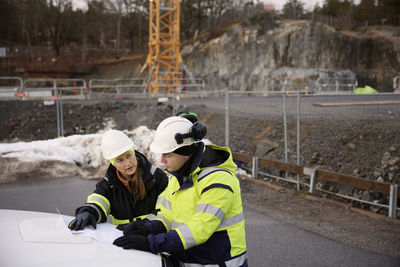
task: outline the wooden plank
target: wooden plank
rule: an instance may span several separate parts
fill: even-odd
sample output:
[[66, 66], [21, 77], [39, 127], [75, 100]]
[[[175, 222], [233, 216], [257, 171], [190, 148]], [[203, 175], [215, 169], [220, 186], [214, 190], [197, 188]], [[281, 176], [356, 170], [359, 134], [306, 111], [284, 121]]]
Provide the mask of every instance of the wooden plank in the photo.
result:
[[353, 176], [322, 170], [318, 169], [316, 175], [317, 180], [321, 180], [333, 182], [340, 184], [348, 185], [350, 186], [381, 193], [388, 195], [390, 194], [390, 184], [388, 183], [380, 182], [372, 180], [365, 179]]
[[240, 161], [246, 163], [252, 163], [252, 158], [254, 157], [247, 155], [233, 152], [232, 155], [233, 155], [233, 159], [237, 161]]
[[[316, 179], [354, 187], [366, 190], [377, 192], [388, 195], [390, 195], [390, 184], [388, 183], [375, 181], [344, 174], [334, 172], [325, 170], [317, 169], [316, 174]], [[298, 174], [310, 175], [310, 171], [313, 169], [294, 164], [271, 160], [264, 158], [259, 158], [258, 165], [259, 166], [267, 167]], [[247, 163], [252, 163], [253, 157], [248, 155], [237, 153], [232, 153], [234, 160], [241, 161]], [[400, 194], [398, 194], [398, 198], [400, 199]]]
[[332, 103], [313, 103], [313, 106], [327, 107], [342, 106], [350, 106], [369, 105], [381, 105], [396, 104], [400, 104], [400, 101], [366, 101], [364, 102], [350, 102]]
[[267, 159], [263, 158], [259, 158], [259, 160], [258, 165], [261, 166], [273, 168], [281, 170], [288, 171], [292, 173], [298, 174], [302, 174], [304, 173], [304, 169], [303, 166], [296, 165], [294, 164], [277, 161]]

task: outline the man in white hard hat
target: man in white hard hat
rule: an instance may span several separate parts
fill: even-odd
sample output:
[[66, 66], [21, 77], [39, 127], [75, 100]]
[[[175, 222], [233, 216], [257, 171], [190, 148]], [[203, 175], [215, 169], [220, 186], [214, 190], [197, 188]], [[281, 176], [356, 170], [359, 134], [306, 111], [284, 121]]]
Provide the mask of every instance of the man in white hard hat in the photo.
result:
[[159, 195], [166, 187], [168, 182], [168, 178], [164, 171], [155, 167], [148, 161], [144, 155], [134, 149], [134, 143], [125, 133], [115, 130], [109, 130], [104, 135], [102, 139], [101, 146], [103, 157], [110, 162], [107, 172], [104, 178], [96, 184], [94, 192], [88, 196], [87, 202], [76, 210], [75, 217], [68, 226], [72, 230], [80, 230], [89, 225], [95, 228], [97, 223], [108, 221], [106, 217], [111, 216], [114, 224], [125, 224], [130, 222], [140, 216], [146, 215], [154, 211], [157, 199]]
[[128, 249], [138, 249], [155, 253], [167, 252], [171, 255], [170, 259], [175, 266], [247, 266], [245, 227], [239, 182], [235, 175], [236, 166], [229, 148], [212, 145], [205, 145], [201, 140], [205, 134], [205, 126], [197, 122], [193, 123], [182, 117], [174, 116], [168, 118], [161, 122], [156, 131], [154, 140], [149, 148], [154, 152], [162, 154], [161, 161], [171, 175], [168, 186], [160, 196], [156, 206], [161, 210], [157, 215], [148, 217], [149, 221], [138, 223], [131, 223], [123, 229], [124, 235], [114, 241], [115, 245]]

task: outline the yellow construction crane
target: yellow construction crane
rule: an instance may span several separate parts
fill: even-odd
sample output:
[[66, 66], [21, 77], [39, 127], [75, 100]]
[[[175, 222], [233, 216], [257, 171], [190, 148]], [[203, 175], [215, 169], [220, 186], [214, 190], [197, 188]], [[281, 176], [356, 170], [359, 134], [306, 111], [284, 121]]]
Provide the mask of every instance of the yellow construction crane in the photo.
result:
[[150, 0], [149, 17], [149, 51], [145, 66], [144, 67], [148, 66], [149, 74], [147, 81], [147, 88], [150, 95], [159, 93], [160, 91], [167, 92], [172, 92], [176, 90], [180, 84], [182, 73], [181, 69], [182, 58], [180, 52], [180, 0]]

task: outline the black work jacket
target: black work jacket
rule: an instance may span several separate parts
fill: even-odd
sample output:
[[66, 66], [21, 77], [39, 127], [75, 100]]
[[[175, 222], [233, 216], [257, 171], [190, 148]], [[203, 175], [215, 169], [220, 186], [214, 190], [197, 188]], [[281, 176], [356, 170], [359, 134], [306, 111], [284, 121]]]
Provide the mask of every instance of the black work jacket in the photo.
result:
[[[104, 178], [96, 184], [96, 187], [93, 193], [102, 195], [110, 202], [110, 213], [116, 220], [127, 220], [132, 221], [133, 218], [154, 212], [157, 199], [159, 194], [164, 191], [168, 183], [168, 178], [164, 171], [159, 168], [154, 167], [147, 159], [144, 155], [139, 152], [135, 151], [135, 155], [138, 162], [138, 166], [141, 170], [142, 176], [146, 191], [146, 196], [141, 201], [140, 195], [136, 194], [132, 195], [121, 181], [117, 177], [116, 169], [111, 163]], [[104, 222], [107, 220], [107, 216], [102, 209], [94, 209], [89, 205], [93, 205], [92, 202], [91, 204], [80, 207], [76, 210], [76, 214], [86, 210], [95, 214], [98, 222]], [[100, 215], [99, 212], [94, 210], [100, 210]]]

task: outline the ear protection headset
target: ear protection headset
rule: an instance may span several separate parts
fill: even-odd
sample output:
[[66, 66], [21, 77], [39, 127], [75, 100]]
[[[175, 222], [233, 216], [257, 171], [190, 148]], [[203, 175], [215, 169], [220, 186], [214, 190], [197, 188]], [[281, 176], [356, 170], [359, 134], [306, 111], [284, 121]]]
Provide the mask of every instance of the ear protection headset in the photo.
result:
[[200, 140], [206, 135], [207, 131], [206, 127], [203, 123], [197, 122], [195, 122], [191, 127], [189, 131], [189, 133], [182, 134], [180, 133], [176, 133], [174, 137], [178, 145], [183, 143], [183, 140], [187, 138], [192, 138], [196, 141]]

